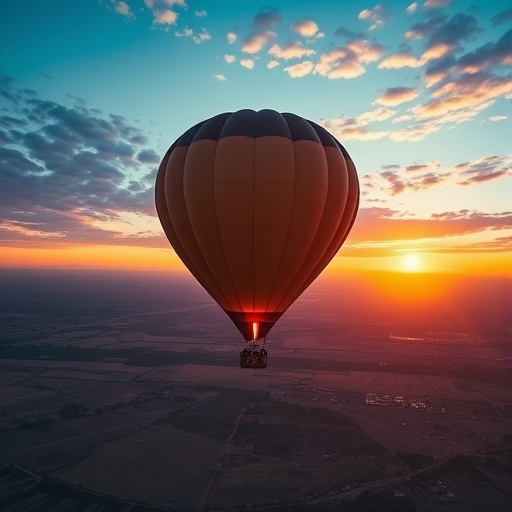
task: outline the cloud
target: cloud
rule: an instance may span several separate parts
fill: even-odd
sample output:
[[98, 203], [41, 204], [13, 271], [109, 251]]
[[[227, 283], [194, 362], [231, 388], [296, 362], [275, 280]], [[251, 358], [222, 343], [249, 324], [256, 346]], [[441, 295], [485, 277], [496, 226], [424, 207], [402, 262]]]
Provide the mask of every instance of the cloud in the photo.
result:
[[381, 131], [372, 131], [367, 129], [360, 121], [340, 116], [340, 117], [328, 120], [322, 120], [319, 124], [321, 125], [331, 133], [340, 141], [349, 140], [367, 141], [380, 139], [387, 136], [387, 132]]
[[345, 78], [346, 79], [355, 78], [365, 73], [365, 66], [363, 65], [376, 61], [381, 55], [384, 48], [379, 44], [372, 45], [365, 40], [355, 40], [348, 43], [347, 46], [335, 48], [321, 55], [315, 66], [314, 73], [324, 76], [331, 79]]
[[317, 24], [312, 20], [302, 20], [290, 26], [291, 30], [295, 32], [304, 37], [309, 37], [309, 38], [313, 37], [317, 38], [324, 37], [325, 34], [320, 32]]
[[428, 37], [428, 48], [429, 48], [437, 44], [445, 44], [457, 47], [464, 41], [469, 41], [478, 31], [478, 25], [475, 16], [458, 13], [445, 22], [445, 18], [438, 18], [439, 23], [435, 24], [432, 31]]
[[512, 176], [512, 157], [506, 157], [493, 156], [476, 160], [470, 162], [466, 162], [457, 166], [457, 175], [456, 173], [457, 184], [466, 186], [469, 185], [484, 183], [508, 176]]
[[183, 38], [192, 39], [195, 44], [200, 44], [203, 42], [208, 41], [212, 39], [211, 35], [207, 31], [204, 27], [199, 33], [194, 33], [194, 31], [187, 26], [183, 31], [176, 31], [175, 34], [176, 37]]
[[433, 161], [435, 162], [431, 162], [424, 164], [414, 164], [407, 166], [406, 166], [405, 170], [407, 173], [430, 172], [438, 170], [441, 166], [441, 163], [438, 161]]
[[312, 49], [308, 49], [303, 46], [300, 42], [295, 42], [287, 44], [283, 47], [277, 44], [272, 45], [268, 52], [269, 55], [276, 58], [287, 60], [294, 58], [300, 58], [311, 55], [317, 53]]
[[420, 60], [423, 64], [429, 61], [439, 59], [447, 55], [454, 50], [455, 46], [450, 44], [442, 43], [438, 43], [433, 45], [426, 49], [422, 56]]
[[464, 76], [456, 80], [449, 82], [432, 92], [433, 100], [423, 105], [418, 105], [412, 109], [414, 115], [424, 119], [437, 117], [455, 113], [462, 110], [466, 110], [472, 112], [476, 115], [480, 108], [485, 108], [491, 105], [493, 100], [499, 96], [503, 96], [512, 92], [512, 78], [506, 77], [496, 77], [482, 74]]
[[493, 26], [496, 26], [507, 22], [512, 20], [512, 8], [511, 8], [504, 10], [492, 17], [491, 21]]
[[460, 58], [453, 67], [458, 71], [463, 73], [474, 74], [497, 65], [508, 66], [512, 65], [512, 29], [509, 29], [496, 43], [488, 43], [471, 52], [467, 53]]
[[450, 51], [461, 49], [463, 42], [471, 40], [479, 30], [476, 18], [471, 15], [467, 15], [463, 13], [458, 13], [449, 18], [443, 15], [431, 18], [426, 22], [413, 25], [405, 34], [406, 39], [421, 39], [426, 38], [426, 47], [424, 55], [424, 60], [430, 60], [433, 58], [439, 58], [445, 55]]
[[267, 68], [270, 69], [272, 69], [279, 66], [280, 65], [278, 61], [276, 60], [272, 60], [267, 64]]
[[357, 121], [362, 125], [366, 125], [373, 122], [386, 120], [393, 116], [396, 113], [392, 110], [384, 108], [378, 108], [371, 111], [362, 114], [357, 117]]
[[436, 9], [444, 7], [449, 4], [451, 0], [426, 0], [422, 6], [426, 9]]
[[[424, 241], [431, 250], [435, 238], [439, 241], [438, 250], [448, 247], [455, 242], [451, 237], [466, 236], [465, 240], [459, 240], [465, 245], [471, 244], [469, 235], [495, 231], [497, 235], [504, 230], [512, 229], [512, 213], [508, 212], [492, 213], [484, 213], [472, 210], [461, 210], [457, 212], [447, 211], [424, 218], [419, 219], [402, 217], [400, 212], [388, 208], [376, 207], [361, 208], [358, 213], [358, 217], [350, 236], [350, 243], [354, 244], [374, 242], [393, 242], [394, 246], [399, 246], [398, 242], [410, 240], [415, 242]], [[490, 236], [488, 250], [504, 250], [503, 244], [509, 246], [508, 237]]]
[[211, 40], [212, 38], [211, 36], [205, 28], [203, 28], [200, 32], [194, 35], [192, 39], [193, 39], [194, 43], [199, 44], [205, 41]]
[[179, 6], [183, 8], [187, 8], [188, 7], [185, 1], [183, 0], [144, 0], [144, 3], [148, 9], [152, 9], [156, 7], [172, 7], [175, 5]]
[[113, 1], [114, 10], [119, 14], [120, 14], [128, 19], [135, 19], [135, 17], [131, 10], [130, 6], [125, 2], [123, 1]]
[[414, 13], [416, 11], [417, 7], [417, 2], [413, 2], [413, 3], [409, 5], [406, 9], [406, 13], [407, 12], [410, 14]]
[[412, 87], [394, 87], [386, 89], [384, 93], [375, 100], [375, 103], [381, 104], [387, 106], [395, 106], [405, 102], [411, 101], [418, 96], [418, 92], [416, 88]]
[[233, 32], [228, 32], [226, 36], [228, 43], [229, 44], [233, 44], [237, 39], [237, 34]]
[[276, 38], [276, 33], [268, 31], [266, 32], [257, 33], [247, 37], [244, 41], [241, 48], [243, 52], [251, 54], [255, 54], [262, 50], [265, 45], [270, 41]]
[[[458, 59], [452, 56], [448, 56], [429, 66], [424, 75], [424, 80], [427, 87], [431, 87], [446, 79], [453, 74], [458, 75], [462, 74], [469, 75], [477, 74], [487, 70], [498, 71], [499, 66], [508, 67], [512, 62], [512, 30], [509, 30], [495, 42], [485, 44], [472, 51], [462, 55]], [[463, 76], [458, 79], [464, 79]]]
[[178, 17], [176, 13], [168, 9], [163, 10], [155, 10], [154, 15], [153, 24], [164, 25], [175, 25]]
[[290, 75], [291, 78], [298, 78], [303, 77], [310, 74], [314, 68], [314, 64], [310, 61], [303, 61], [303, 62], [292, 65], [283, 69]]
[[207, 12], [206, 10], [202, 10], [200, 11], [196, 10], [194, 13], [196, 17], [205, 17], [207, 16]]
[[240, 64], [248, 69], [253, 69], [255, 64], [254, 61], [254, 60], [246, 58], [240, 60]]
[[404, 169], [398, 168], [386, 168], [382, 173], [367, 175], [363, 178], [365, 183], [382, 197], [391, 197], [406, 193], [412, 193], [422, 191], [439, 186], [461, 186], [480, 185], [492, 181], [512, 176], [512, 156], [491, 156], [443, 168], [439, 160], [420, 164], [415, 164], [408, 166]]
[[429, 135], [440, 130], [440, 125], [432, 122], [419, 122], [406, 128], [394, 131], [389, 133], [390, 140], [397, 142], [417, 142], [423, 140]]
[[372, 9], [365, 9], [359, 13], [358, 18], [361, 20], [368, 20], [371, 24], [368, 30], [375, 30], [384, 26], [388, 24], [389, 20], [388, 9], [384, 4], [378, 4]]
[[235, 62], [236, 59], [234, 55], [230, 54], [225, 54], [224, 56], [224, 60], [228, 63], [230, 64]]
[[348, 40], [352, 40], [365, 39], [365, 33], [361, 32], [362, 33], [355, 32], [352, 30], [345, 27], [340, 27], [336, 29], [335, 34], [336, 36], [345, 38]]
[[175, 34], [176, 37], [180, 37], [189, 38], [193, 36], [193, 30], [188, 27], [187, 27], [182, 31], [176, 31]]
[[433, 31], [436, 26], [445, 18], [441, 17], [437, 17], [429, 20], [423, 23], [418, 23], [412, 26], [409, 30], [405, 32], [405, 39], [421, 39]]
[[432, 46], [425, 51], [419, 59], [410, 53], [406, 52], [400, 52], [389, 56], [379, 63], [378, 68], [383, 69], [398, 69], [406, 67], [413, 68], [417, 68], [425, 65], [430, 61], [440, 59], [450, 54], [450, 53], [455, 47], [444, 43], [439, 43]]
[[226, 77], [222, 74], [215, 74], [217, 75], [213, 75], [213, 79], [214, 78], [219, 81], [225, 81], [226, 79]]
[[141, 163], [159, 163], [163, 159], [152, 149], [143, 149], [138, 153], [137, 158]]
[[144, 0], [144, 3], [148, 9], [153, 13], [153, 25], [159, 25], [163, 30], [168, 30], [170, 25], [175, 25], [177, 22], [178, 15], [175, 11], [170, 9], [176, 6], [185, 9], [188, 7], [184, 0]]
[[489, 118], [489, 120], [495, 122], [504, 120], [508, 119], [508, 116], [493, 116]]
[[[108, 223], [101, 229], [92, 225], [99, 219], [114, 221], [124, 214], [134, 212], [142, 216], [155, 219], [154, 212], [153, 186], [157, 166], [161, 158], [152, 148], [147, 147], [147, 137], [124, 117], [117, 115], [104, 115], [97, 110], [88, 108], [83, 100], [76, 100], [71, 106], [48, 101], [17, 87], [11, 79], [0, 79], [0, 91], [4, 98], [12, 98], [5, 102], [5, 109], [9, 114], [3, 124], [7, 139], [0, 149], [0, 219], [0, 239], [11, 244], [40, 244], [43, 239], [56, 238], [62, 243], [106, 243], [124, 234], [108, 228]], [[153, 238], [161, 240], [156, 221]]]
[[252, 26], [258, 31], [263, 31], [263, 32], [271, 30], [276, 26], [281, 24], [282, 20], [281, 12], [279, 9], [267, 7], [262, 7], [258, 12], [253, 19]]
[[405, 67], [414, 68], [419, 67], [423, 65], [422, 61], [418, 59], [413, 55], [405, 52], [401, 52], [389, 56], [382, 60], [378, 65], [378, 69], [400, 69]]

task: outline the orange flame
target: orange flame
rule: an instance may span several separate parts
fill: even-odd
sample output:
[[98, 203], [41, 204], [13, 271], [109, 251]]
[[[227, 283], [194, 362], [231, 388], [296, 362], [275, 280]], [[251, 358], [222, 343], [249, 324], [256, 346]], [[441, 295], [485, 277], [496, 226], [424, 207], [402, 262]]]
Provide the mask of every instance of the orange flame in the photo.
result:
[[254, 322], [252, 323], [253, 337], [253, 341], [255, 341], [258, 339], [259, 327], [259, 322]]

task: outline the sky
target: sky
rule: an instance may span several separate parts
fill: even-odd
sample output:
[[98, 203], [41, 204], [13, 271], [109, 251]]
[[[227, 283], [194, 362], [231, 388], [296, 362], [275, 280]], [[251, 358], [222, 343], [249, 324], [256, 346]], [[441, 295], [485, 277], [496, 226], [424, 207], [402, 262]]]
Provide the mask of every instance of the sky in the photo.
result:
[[512, 9], [503, 1], [446, 0], [406, 1], [320, 1], [126, 0], [1, 0], [0, 9], [0, 267], [81, 265], [91, 267], [150, 269], [184, 269], [163, 235], [154, 206], [154, 183], [158, 165], [170, 145], [190, 126], [220, 113], [247, 108], [292, 112], [323, 125], [346, 147], [358, 170], [361, 188], [360, 209], [353, 230], [329, 269], [333, 271], [383, 270], [512, 275]]

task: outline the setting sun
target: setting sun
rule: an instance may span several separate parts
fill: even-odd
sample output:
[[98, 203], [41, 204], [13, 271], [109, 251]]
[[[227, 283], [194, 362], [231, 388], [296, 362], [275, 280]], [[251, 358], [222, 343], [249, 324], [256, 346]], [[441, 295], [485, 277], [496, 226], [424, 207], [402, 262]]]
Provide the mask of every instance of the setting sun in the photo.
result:
[[420, 259], [417, 255], [411, 254], [404, 256], [402, 260], [402, 267], [404, 271], [411, 272], [415, 272], [419, 270], [421, 265], [420, 264]]

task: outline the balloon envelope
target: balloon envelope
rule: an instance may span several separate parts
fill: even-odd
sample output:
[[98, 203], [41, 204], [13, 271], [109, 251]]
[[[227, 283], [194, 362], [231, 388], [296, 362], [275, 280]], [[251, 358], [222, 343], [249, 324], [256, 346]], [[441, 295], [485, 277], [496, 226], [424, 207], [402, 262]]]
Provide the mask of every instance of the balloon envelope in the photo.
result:
[[172, 145], [161, 162], [155, 185], [156, 207], [163, 228], [173, 248], [192, 274], [228, 315], [247, 341], [265, 337], [277, 320], [321, 272], [341, 247], [354, 222], [359, 202], [359, 186], [355, 166], [343, 146], [322, 127], [297, 115], [269, 110], [242, 110], [237, 112], [221, 114], [193, 126]]

